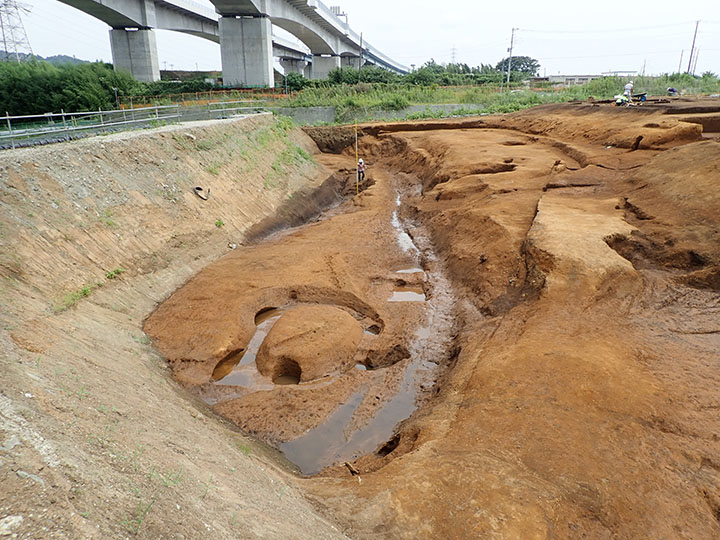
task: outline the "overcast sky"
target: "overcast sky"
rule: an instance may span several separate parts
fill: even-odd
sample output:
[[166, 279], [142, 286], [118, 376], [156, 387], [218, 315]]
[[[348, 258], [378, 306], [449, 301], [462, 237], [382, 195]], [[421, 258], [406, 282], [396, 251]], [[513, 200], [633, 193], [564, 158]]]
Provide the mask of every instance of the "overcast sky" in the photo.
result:
[[[418, 67], [431, 58], [444, 63], [454, 60], [472, 65], [495, 64], [507, 55], [512, 28], [516, 28], [514, 54], [535, 57], [541, 64], [540, 74], [597, 74], [609, 71], [634, 71], [655, 74], [677, 71], [682, 54], [682, 71], [686, 71], [696, 20], [700, 21], [696, 45], [698, 52], [696, 74], [708, 71], [720, 74], [720, 0], [609, 2], [579, 3], [575, 0], [524, 0], [489, 2], [473, 0], [326, 0], [326, 5], [339, 5], [348, 13], [351, 27], [364, 35], [366, 40], [392, 58], [408, 66], [414, 64]], [[111, 61], [108, 27], [103, 23], [56, 0], [20, 0], [32, 11], [24, 17], [26, 30], [34, 53], [45, 56], [64, 54], [87, 60]], [[166, 31], [157, 31], [160, 68], [191, 69], [221, 69], [219, 45], [203, 39]], [[195, 0], [210, 6], [209, 0]]]

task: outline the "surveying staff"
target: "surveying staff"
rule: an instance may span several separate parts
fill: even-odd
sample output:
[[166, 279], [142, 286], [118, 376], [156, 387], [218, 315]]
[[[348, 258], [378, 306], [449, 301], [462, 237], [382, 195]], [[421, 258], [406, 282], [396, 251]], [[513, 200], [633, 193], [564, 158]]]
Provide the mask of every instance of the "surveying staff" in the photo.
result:
[[358, 162], [357, 171], [358, 169], [358, 182], [362, 182], [365, 178], [365, 174], [366, 166], [363, 159], [361, 157]]

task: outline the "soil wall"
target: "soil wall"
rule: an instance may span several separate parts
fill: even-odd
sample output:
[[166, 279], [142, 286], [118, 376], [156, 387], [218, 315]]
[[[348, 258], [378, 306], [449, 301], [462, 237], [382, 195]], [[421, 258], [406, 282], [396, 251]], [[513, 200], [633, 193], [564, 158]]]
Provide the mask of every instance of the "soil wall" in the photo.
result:
[[314, 159], [316, 144], [286, 121], [265, 114], [248, 118], [192, 124], [0, 153], [0, 382], [0, 530], [26, 538], [231, 538], [250, 537], [343, 538], [333, 526], [318, 516], [275, 465], [277, 457], [224, 422], [211, 421], [213, 413], [191, 398], [171, 380], [164, 360], [155, 353], [142, 331], [142, 322], [155, 306], [197, 271], [243, 242], [245, 231], [291, 199], [321, 184], [328, 174]]

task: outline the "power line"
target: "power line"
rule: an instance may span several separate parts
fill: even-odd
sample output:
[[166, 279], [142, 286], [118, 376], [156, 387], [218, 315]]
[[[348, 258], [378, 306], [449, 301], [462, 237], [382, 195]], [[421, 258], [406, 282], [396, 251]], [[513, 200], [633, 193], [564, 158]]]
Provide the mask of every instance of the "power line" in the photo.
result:
[[518, 30], [523, 32], [553, 34], [577, 34], [581, 35], [594, 34], [603, 34], [629, 32], [636, 32], [644, 30], [649, 30], [662, 28], [677, 27], [696, 22], [697, 21], [685, 21], [685, 22], [644, 27], [636, 27], [619, 29], [597, 30], [543, 30], [527, 29], [523, 28]]
[[[539, 41], [548, 42], [557, 41], [561, 41], [565, 42], [572, 39], [578, 39], [576, 38], [568, 37], [569, 35], [562, 34], [560, 35], [544, 35], [532, 36], [531, 42], [535, 43]], [[644, 38], [664, 38], [683, 37], [687, 37], [687, 31], [683, 32], [678, 32], [654, 34], [647, 34], [642, 37]], [[598, 35], [599, 36], [592, 36], [590, 39], [594, 41], [603, 40], [607, 40], [607, 37]], [[717, 36], [717, 33], [711, 32], [703, 32], [702, 30], [697, 34], [701, 35], [712, 36]]]
[[652, 52], [642, 51], [635, 53], [604, 54], [600, 55], [573, 56], [553, 57], [540, 57], [536, 60], [550, 60], [573, 59], [607, 58], [616, 57], [633, 57], [642, 56], [675, 54], [677, 50], [671, 50], [669, 51], [656, 51]]

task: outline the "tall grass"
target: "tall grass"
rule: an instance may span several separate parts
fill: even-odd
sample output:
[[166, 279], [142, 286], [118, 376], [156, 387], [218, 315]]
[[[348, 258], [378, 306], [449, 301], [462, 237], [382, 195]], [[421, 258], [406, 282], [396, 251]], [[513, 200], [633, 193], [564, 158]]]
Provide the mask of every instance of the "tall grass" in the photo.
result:
[[[609, 99], [622, 92], [627, 79], [618, 77], [607, 77], [591, 81], [586, 85], [563, 88], [557, 88], [550, 85], [532, 89], [515, 84], [502, 93], [497, 85], [488, 85], [445, 87], [435, 85], [423, 86], [400, 84], [361, 83], [353, 85], [321, 85], [304, 89], [288, 100], [281, 102], [284, 107], [315, 107], [320, 106], [335, 107], [338, 124], [348, 122], [355, 118], [368, 118], [373, 111], [383, 110], [394, 111], [405, 109], [410, 105], [455, 104], [468, 105], [458, 110], [448, 112], [427, 110], [410, 115], [406, 118], [436, 118], [441, 116], [487, 113], [507, 113], [546, 103], [556, 103], [589, 99]], [[713, 74], [697, 77], [684, 74], [674, 74], [655, 77], [634, 77], [635, 92], [646, 92], [650, 95], [666, 95], [668, 87], [672, 87], [685, 94], [705, 94], [720, 93], [720, 79]]]

